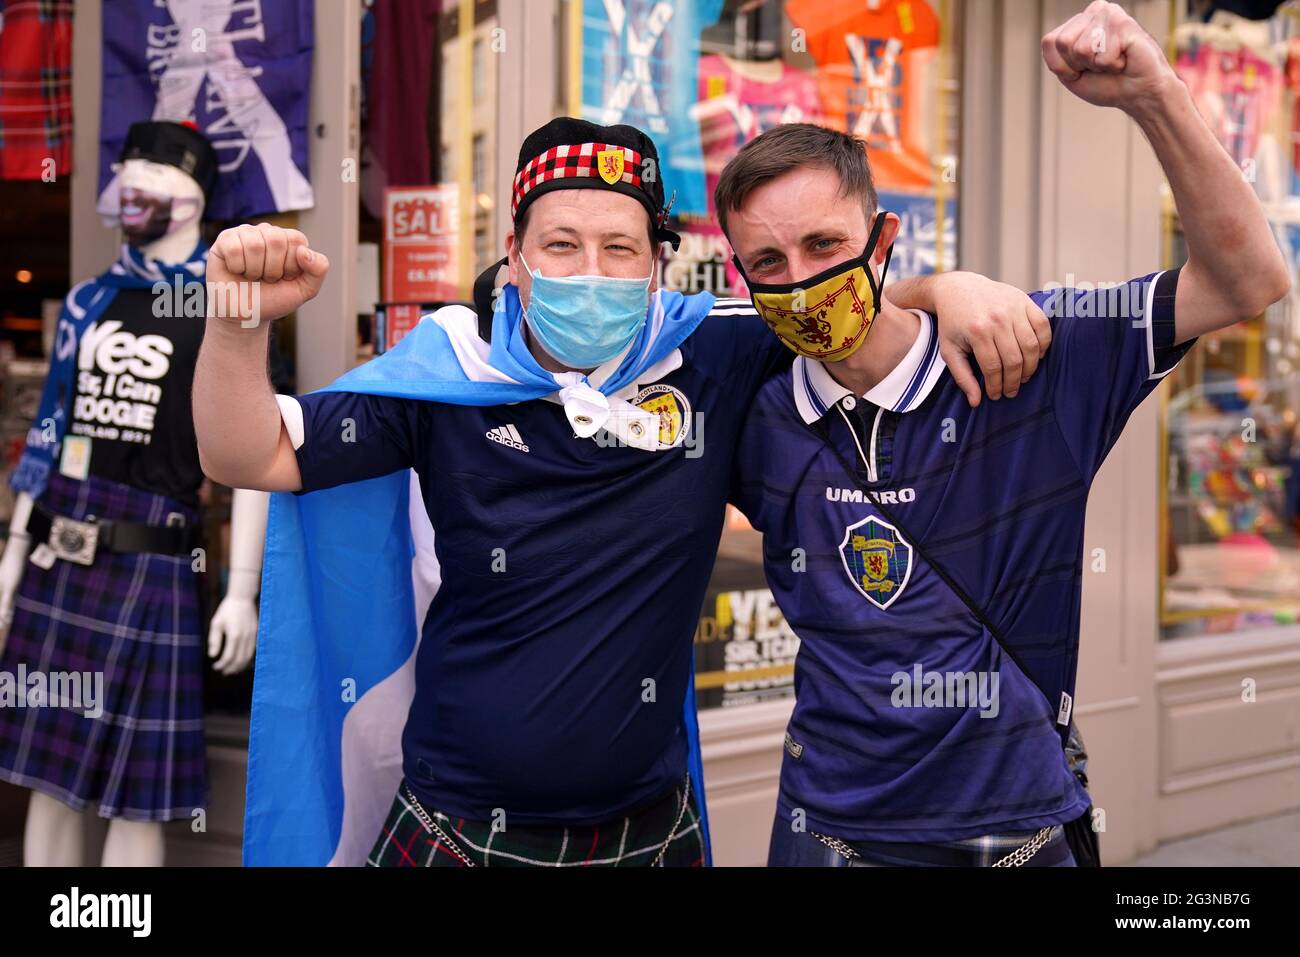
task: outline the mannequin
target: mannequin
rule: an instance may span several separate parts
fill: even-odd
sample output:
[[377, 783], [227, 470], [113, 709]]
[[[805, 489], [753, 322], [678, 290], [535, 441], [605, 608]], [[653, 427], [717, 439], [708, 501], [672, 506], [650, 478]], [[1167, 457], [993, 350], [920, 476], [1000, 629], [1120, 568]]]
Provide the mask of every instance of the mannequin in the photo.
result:
[[[79, 443], [92, 467], [98, 457], [110, 461], [131, 462], [139, 446], [118, 454], [112, 441], [120, 438], [160, 448], [170, 436], [159, 434], [182, 415], [188, 420], [188, 380], [192, 375], [193, 354], [186, 355], [178, 334], [173, 341], [164, 336], [143, 334], [105, 312], [104, 319], [81, 331], [75, 344], [79, 376], [77, 401], [63, 445]], [[180, 125], [155, 123], [132, 126], [132, 136], [142, 129], [135, 155], [126, 154], [118, 172], [121, 213], [120, 222], [128, 248], [143, 255], [135, 262], [166, 264], [184, 263], [207, 254], [200, 244], [200, 226], [208, 193], [196, 177], [215, 179], [215, 158], [197, 132], [178, 133]], [[109, 797], [76, 795], [74, 801], [85, 806], [80, 811], [50, 791], [66, 791], [65, 782], [44, 782], [28, 767], [13, 770], [0, 763], [0, 776], [32, 789], [25, 834], [25, 865], [30, 866], [74, 866], [83, 864], [82, 812], [98, 801], [100, 815], [111, 817], [101, 862], [106, 866], [160, 866], [163, 862], [163, 820], [180, 818], [185, 808], [148, 811], [132, 806], [129, 814], [109, 815], [102, 810]], [[205, 648], [215, 671], [229, 676], [246, 668], [254, 655], [257, 627], [256, 598], [259, 584], [269, 496], [261, 492], [235, 489], [232, 506], [229, 586], [211, 621]], [[0, 658], [4, 652], [14, 618], [16, 599], [27, 594], [23, 588], [24, 576], [53, 573], [65, 559], [39, 555], [38, 550], [48, 551], [46, 544], [28, 530], [40, 498], [27, 491], [18, 492], [8, 543], [0, 560]], [[96, 403], [81, 397], [85, 377], [106, 369], [119, 373], [99, 378], [118, 384], [104, 389], [104, 402], [113, 407], [127, 407], [132, 410], [131, 429], [117, 427], [121, 419], [102, 419], [103, 425], [96, 427], [90, 422]], [[190, 589], [196, 603], [197, 587], [194, 576], [183, 576], [184, 566], [191, 566], [190, 555], [178, 551], [169, 555], [169, 565], [180, 588]], [[158, 161], [164, 146], [181, 142], [193, 149], [183, 164], [191, 167], [195, 176], [170, 163]], [[66, 454], [54, 458], [63, 477], [52, 479], [74, 489], [79, 487]], [[197, 449], [191, 462], [187, 453], [184, 462], [197, 506]], [[170, 526], [176, 516], [193, 518], [198, 512], [179, 499], [167, 521]], [[183, 691], [178, 684], [171, 694], [189, 697], [188, 709], [201, 711], [201, 701], [194, 702], [194, 689], [188, 683]], [[127, 481], [124, 485], [152, 485], [148, 471], [137, 465], [122, 477], [147, 476], [142, 483]], [[87, 343], [86, 336], [106, 336], [121, 328], [116, 342]], [[171, 502], [151, 487], [122, 494], [153, 495], [157, 502]], [[17, 659], [32, 670], [45, 666], [28, 650], [32, 660]], [[109, 665], [125, 672], [129, 678], [135, 665], [114, 661]], [[70, 328], [61, 320], [56, 342], [67, 340]], [[158, 394], [169, 395], [171, 416], [165, 416]], [[176, 323], [202, 324], [202, 318], [174, 318], [165, 321]], [[190, 363], [188, 370], [168, 367], [168, 358]], [[141, 295], [130, 308], [140, 310], [151, 301]], [[167, 751], [158, 762], [161, 767], [171, 766], [172, 752]], [[144, 398], [136, 402], [111, 402], [111, 397]], [[176, 439], [182, 444], [193, 443], [192, 431]], [[101, 477], [79, 476], [87, 483], [101, 483]], [[110, 578], [109, 590], [126, 587]], [[91, 613], [72, 607], [68, 615]], [[136, 696], [147, 681], [139, 678]], [[156, 473], [160, 464], [154, 461], [148, 465]], [[1, 668], [13, 668], [12, 656]], [[97, 553], [94, 566], [97, 570], [102, 559]], [[206, 768], [200, 773], [206, 789]], [[170, 784], [164, 781], [161, 788], [170, 792]], [[202, 160], [195, 166], [191, 161], [195, 155]], [[198, 747], [192, 735], [186, 743]], [[76, 586], [69, 586], [69, 594], [76, 594]], [[7, 730], [18, 734], [16, 724]], [[71, 303], [78, 290], [68, 295]], [[103, 488], [119, 487], [105, 482]], [[141, 820], [145, 814], [157, 819]]]

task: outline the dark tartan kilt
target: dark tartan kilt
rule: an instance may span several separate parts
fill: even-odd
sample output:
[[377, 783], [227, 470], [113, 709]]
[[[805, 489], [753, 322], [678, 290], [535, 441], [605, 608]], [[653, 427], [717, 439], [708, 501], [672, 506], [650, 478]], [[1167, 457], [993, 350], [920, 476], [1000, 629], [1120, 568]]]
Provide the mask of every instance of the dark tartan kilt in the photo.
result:
[[[0, 671], [16, 677], [21, 663], [29, 673], [81, 672], [102, 673], [101, 713], [94, 717], [75, 707], [0, 707], [0, 779], [46, 793], [79, 811], [92, 806], [101, 817], [148, 821], [184, 818], [207, 802], [208, 786], [203, 723], [203, 646], [197, 578], [190, 555], [120, 554], [104, 551], [88, 566], [57, 559], [48, 571], [29, 561], [25, 566], [6, 647], [0, 657]], [[200, 520], [195, 510], [166, 497], [93, 477], [81, 482], [55, 474], [40, 502], [51, 511], [80, 520], [88, 516], [164, 524], [170, 512], [180, 512], [190, 524]]]
[[[694, 793], [684, 782], [647, 807], [598, 825], [559, 827], [516, 826], [508, 823], [494, 831], [491, 823], [451, 818], [426, 806], [425, 811], [475, 866], [524, 867], [652, 866], [671, 833], [672, 839], [662, 860], [663, 866], [698, 867], [704, 864], [704, 845]], [[437, 834], [427, 829], [417, 815], [403, 781], [368, 859], [367, 866], [394, 867], [468, 867]], [[682, 808], [683, 791], [688, 791], [685, 812]]]

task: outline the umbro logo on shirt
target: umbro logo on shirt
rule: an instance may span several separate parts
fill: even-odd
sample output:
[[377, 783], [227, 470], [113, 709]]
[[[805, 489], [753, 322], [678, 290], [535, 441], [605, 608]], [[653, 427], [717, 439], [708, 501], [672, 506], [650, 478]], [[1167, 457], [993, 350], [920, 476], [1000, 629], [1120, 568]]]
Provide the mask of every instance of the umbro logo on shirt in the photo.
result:
[[484, 434], [490, 440], [509, 447], [514, 448], [526, 453], [530, 451], [529, 446], [524, 443], [520, 435], [512, 423], [489, 430]]
[[826, 499], [831, 502], [862, 503], [873, 501], [884, 504], [912, 503], [916, 498], [915, 488], [905, 488], [897, 490], [882, 490], [878, 491], [846, 488], [826, 487], [825, 492]]

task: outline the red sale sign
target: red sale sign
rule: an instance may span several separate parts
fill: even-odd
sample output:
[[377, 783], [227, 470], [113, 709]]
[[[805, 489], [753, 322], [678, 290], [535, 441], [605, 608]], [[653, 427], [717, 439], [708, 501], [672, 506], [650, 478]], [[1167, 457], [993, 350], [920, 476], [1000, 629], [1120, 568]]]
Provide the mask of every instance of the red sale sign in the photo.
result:
[[459, 295], [459, 266], [456, 249], [459, 219], [457, 187], [452, 183], [423, 187], [393, 187], [385, 190], [384, 281], [382, 295], [386, 302], [432, 302], [456, 299]]
[[382, 342], [379, 347], [382, 352], [393, 348], [401, 339], [413, 329], [420, 320], [421, 314], [421, 306], [417, 304], [392, 304], [385, 307], [385, 321]]

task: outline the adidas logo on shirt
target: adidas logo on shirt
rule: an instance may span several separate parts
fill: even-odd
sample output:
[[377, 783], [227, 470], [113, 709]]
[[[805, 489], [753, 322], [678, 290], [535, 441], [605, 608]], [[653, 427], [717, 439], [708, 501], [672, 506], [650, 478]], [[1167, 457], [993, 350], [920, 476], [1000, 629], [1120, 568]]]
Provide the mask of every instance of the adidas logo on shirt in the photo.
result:
[[530, 451], [529, 446], [524, 443], [520, 435], [512, 423], [489, 430], [485, 434], [488, 439], [503, 445], [517, 449], [526, 453]]

